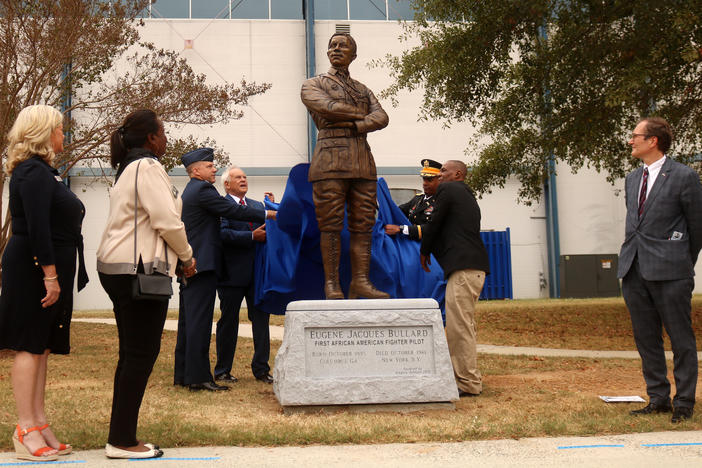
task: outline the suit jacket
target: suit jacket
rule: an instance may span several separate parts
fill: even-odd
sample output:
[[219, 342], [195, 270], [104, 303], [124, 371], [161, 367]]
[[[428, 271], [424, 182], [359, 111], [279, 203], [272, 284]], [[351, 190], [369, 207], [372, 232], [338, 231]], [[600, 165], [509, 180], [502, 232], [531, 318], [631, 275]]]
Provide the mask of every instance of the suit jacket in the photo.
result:
[[419, 194], [406, 203], [399, 205], [400, 210], [405, 214], [411, 224], [408, 228], [409, 237], [414, 240], [421, 240], [422, 236], [420, 226], [429, 223], [434, 209], [435, 197], [433, 196], [427, 199], [424, 194]]
[[[251, 225], [247, 222], [221, 218], [220, 234], [223, 245], [223, 264], [218, 276], [218, 286], [245, 287], [249, 286], [254, 279], [254, 265], [256, 254], [256, 243], [252, 237], [252, 231], [260, 227], [262, 223], [256, 222]], [[247, 206], [264, 209], [264, 203], [244, 197]]]
[[[366, 140], [366, 133], [385, 128], [388, 124], [389, 118], [371, 91], [363, 84], [349, 77], [344, 79], [333, 66], [329, 72], [306, 80], [302, 85], [301, 94], [302, 101], [309, 111], [319, 131], [318, 139], [310, 166], [308, 180], [312, 182], [328, 179], [355, 178], [376, 180], [376, 166], [369, 146]], [[328, 128], [332, 124], [342, 121], [350, 121], [354, 120], [351, 116], [360, 110], [366, 114], [364, 120], [356, 120], [354, 128]]]
[[191, 178], [182, 193], [183, 208], [181, 217], [186, 229], [188, 241], [193, 250], [193, 255], [196, 259], [198, 272], [211, 271], [220, 271], [222, 262], [222, 243], [220, 235], [220, 217], [235, 220], [255, 221], [261, 223], [265, 221], [265, 212], [263, 208], [239, 205], [233, 202], [231, 198], [222, 197], [211, 183], [194, 178]]
[[687, 166], [667, 158], [662, 167], [647, 197], [641, 217], [638, 216], [639, 187], [643, 172], [642, 166], [628, 174], [625, 181], [625, 194], [627, 211], [625, 227], [626, 231], [619, 258], [618, 269], [618, 278], [624, 278], [637, 255], [641, 276], [648, 281], [673, 280], [693, 277], [695, 264], [702, 244], [702, 186], [698, 174]]
[[447, 279], [453, 271], [467, 269], [481, 270], [489, 274], [489, 260], [488, 255], [480, 235], [480, 224], [481, 216], [480, 209], [474, 196], [469, 187], [461, 181], [440, 183], [435, 198], [435, 203], [431, 221], [426, 225], [422, 226], [423, 236], [420, 252], [424, 255], [434, 254], [444, 272]]

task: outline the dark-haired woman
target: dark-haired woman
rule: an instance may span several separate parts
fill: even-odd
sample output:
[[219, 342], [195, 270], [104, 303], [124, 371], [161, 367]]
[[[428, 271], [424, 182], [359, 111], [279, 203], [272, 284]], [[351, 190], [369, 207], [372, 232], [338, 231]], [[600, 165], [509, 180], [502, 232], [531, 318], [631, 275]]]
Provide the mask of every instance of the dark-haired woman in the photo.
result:
[[173, 277], [177, 261], [182, 262], [185, 275], [190, 276], [195, 273], [195, 262], [180, 215], [183, 204], [159, 160], [165, 152], [167, 141], [162, 123], [154, 111], [138, 109], [127, 116], [120, 127], [111, 134], [111, 166], [117, 170], [115, 183], [110, 192], [110, 209], [107, 224], [97, 251], [97, 266], [101, 283], [113, 303], [119, 338], [119, 357], [115, 373], [112, 410], [106, 454], [108, 458], [159, 458], [163, 453], [157, 446], [139, 441], [136, 436], [139, 410], [148, 379], [159, 352], [162, 333], [169, 301], [136, 299], [132, 298], [132, 281], [137, 270], [149, 274], [155, 271]]
[[[10, 175], [9, 206], [12, 217], [12, 235], [2, 257], [2, 294], [0, 298], [0, 349], [16, 349], [11, 378], [19, 422], [13, 437], [17, 458], [35, 461], [52, 461], [71, 452], [71, 446], [59, 442], [47, 422], [44, 406], [48, 354], [68, 354], [70, 350], [69, 333], [73, 300], [73, 284], [76, 271], [76, 256], [82, 249], [81, 225], [84, 214], [83, 205], [61, 180], [52, 165], [56, 154], [63, 150], [63, 115], [51, 106], [35, 105], [23, 108], [8, 135], [6, 173]], [[80, 254], [79, 291], [88, 280]]]

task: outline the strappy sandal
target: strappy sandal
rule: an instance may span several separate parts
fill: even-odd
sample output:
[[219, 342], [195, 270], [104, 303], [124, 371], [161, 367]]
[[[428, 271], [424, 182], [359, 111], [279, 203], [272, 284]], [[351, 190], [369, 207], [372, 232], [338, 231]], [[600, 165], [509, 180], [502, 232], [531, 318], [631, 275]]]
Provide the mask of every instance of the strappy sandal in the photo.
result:
[[[72, 446], [69, 444], [59, 443], [59, 447], [55, 448], [58, 452], [59, 457], [60, 456], [67, 455], [71, 453], [72, 453]], [[49, 427], [49, 423], [47, 423], [40, 427], [39, 426], [39, 431], [43, 431]]]
[[18, 424], [17, 426], [17, 434], [13, 434], [12, 438], [15, 449], [16, 458], [23, 460], [38, 461], [42, 462], [55, 461], [59, 458], [57, 453], [45, 455], [45, 453], [56, 449], [46, 446], [42, 447], [33, 452], [30, 452], [23, 442], [25, 436], [31, 432], [36, 431], [41, 432], [39, 427], [34, 427], [22, 430]]

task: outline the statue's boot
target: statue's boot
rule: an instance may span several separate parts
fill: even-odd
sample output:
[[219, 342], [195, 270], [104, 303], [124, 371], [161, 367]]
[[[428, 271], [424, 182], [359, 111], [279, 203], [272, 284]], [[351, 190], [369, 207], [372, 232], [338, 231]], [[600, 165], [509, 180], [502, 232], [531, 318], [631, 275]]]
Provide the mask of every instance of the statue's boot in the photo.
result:
[[349, 289], [349, 299], [359, 298], [378, 299], [388, 299], [390, 295], [375, 288], [368, 278], [371, 258], [371, 253], [372, 233], [351, 233], [350, 242], [350, 253], [352, 272], [352, 280]]
[[323, 263], [325, 282], [324, 290], [326, 299], [344, 299], [344, 295], [339, 282], [340, 245], [340, 232], [320, 232], [320, 245]]

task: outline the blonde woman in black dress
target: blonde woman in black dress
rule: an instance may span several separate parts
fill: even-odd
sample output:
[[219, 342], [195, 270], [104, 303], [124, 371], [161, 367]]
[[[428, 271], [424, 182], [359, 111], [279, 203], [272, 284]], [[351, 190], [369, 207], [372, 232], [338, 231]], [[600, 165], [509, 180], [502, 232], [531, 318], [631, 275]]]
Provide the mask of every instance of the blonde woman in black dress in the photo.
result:
[[63, 182], [52, 165], [55, 155], [63, 150], [63, 115], [51, 106], [35, 105], [21, 110], [8, 136], [6, 172], [10, 177], [9, 204], [12, 220], [12, 235], [2, 257], [2, 293], [0, 297], [0, 349], [11, 349], [16, 351], [11, 378], [19, 422], [12, 436], [17, 458], [38, 461], [52, 461], [71, 452], [71, 446], [59, 442], [48, 424], [44, 404], [48, 357], [50, 353], [68, 354], [70, 350], [69, 333], [73, 301], [72, 295], [77, 254], [79, 258], [78, 290], [82, 289], [87, 281], [82, 255], [81, 223], [84, 216], [84, 206]]

